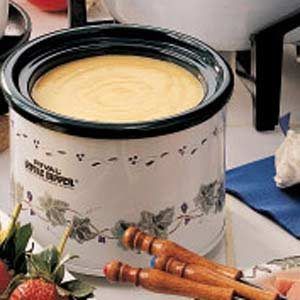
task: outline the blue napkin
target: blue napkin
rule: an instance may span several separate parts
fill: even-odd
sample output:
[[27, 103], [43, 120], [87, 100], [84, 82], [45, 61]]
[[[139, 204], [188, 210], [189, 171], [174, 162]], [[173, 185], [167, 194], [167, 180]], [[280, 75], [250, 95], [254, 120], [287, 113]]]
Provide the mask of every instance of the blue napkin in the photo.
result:
[[274, 181], [275, 172], [274, 157], [270, 157], [227, 171], [226, 188], [228, 193], [237, 197], [246, 204], [258, 212], [272, 219], [291, 234], [297, 238], [300, 238], [300, 185], [284, 190], [282, 190], [277, 187]]

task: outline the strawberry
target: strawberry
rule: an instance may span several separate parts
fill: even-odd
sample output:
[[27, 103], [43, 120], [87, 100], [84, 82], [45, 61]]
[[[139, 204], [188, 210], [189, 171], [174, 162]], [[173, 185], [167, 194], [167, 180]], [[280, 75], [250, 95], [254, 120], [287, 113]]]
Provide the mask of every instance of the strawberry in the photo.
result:
[[45, 300], [59, 300], [59, 295], [57, 291], [56, 287], [54, 283], [46, 282], [45, 280], [41, 279], [30, 279], [25, 281], [19, 285], [17, 287], [10, 296], [9, 300], [30, 300], [34, 299]]
[[24, 226], [20, 226], [17, 222], [19, 216], [22, 208], [21, 204], [17, 204], [12, 216], [9, 226], [5, 229], [0, 231], [0, 296], [4, 293], [13, 279], [13, 275], [24, 274], [27, 272], [26, 261], [26, 250], [28, 242], [32, 234], [32, 229], [30, 223]]
[[63, 252], [68, 238], [72, 229], [71, 225], [66, 231], [58, 248], [53, 246], [52, 246], [39, 253], [35, 254], [29, 253], [27, 260], [27, 267], [28, 273], [24, 276], [18, 276], [14, 278], [4, 296], [11, 300], [31, 300], [35, 299], [42, 300], [66, 300], [87, 299], [92, 296], [93, 288], [88, 285], [77, 280], [67, 281], [68, 282], [63, 281], [65, 272], [64, 264], [68, 261], [77, 257], [71, 256], [62, 257]]
[[40, 8], [41, 10], [46, 11], [52, 12], [61, 11], [65, 11], [67, 8], [67, 0], [30, 0], [28, 1]]
[[12, 272], [8, 270], [8, 268], [6, 264], [1, 260], [0, 261], [0, 295], [5, 291], [11, 281], [13, 277]]

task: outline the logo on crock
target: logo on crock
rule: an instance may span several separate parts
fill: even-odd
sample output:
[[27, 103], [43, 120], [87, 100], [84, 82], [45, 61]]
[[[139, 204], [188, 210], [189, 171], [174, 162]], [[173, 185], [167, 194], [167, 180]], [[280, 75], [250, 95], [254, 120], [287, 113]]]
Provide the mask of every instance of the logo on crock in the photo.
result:
[[79, 181], [69, 177], [63, 176], [62, 171], [58, 168], [52, 166], [48, 164], [42, 162], [34, 158], [33, 162], [32, 162], [28, 160], [25, 161], [25, 170], [26, 170], [32, 174], [49, 183], [52, 184], [60, 186], [64, 188], [68, 188], [73, 189], [78, 182]]

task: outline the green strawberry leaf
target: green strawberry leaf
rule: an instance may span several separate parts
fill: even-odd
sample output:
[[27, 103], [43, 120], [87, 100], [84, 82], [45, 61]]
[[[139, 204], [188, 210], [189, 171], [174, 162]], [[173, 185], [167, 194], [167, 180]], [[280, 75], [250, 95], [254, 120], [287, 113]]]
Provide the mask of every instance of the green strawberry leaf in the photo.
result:
[[56, 288], [58, 292], [59, 296], [63, 297], [67, 297], [70, 298], [71, 294], [70, 292], [66, 290], [59, 286], [56, 287]]
[[55, 269], [53, 272], [53, 279], [56, 284], [59, 285], [62, 281], [64, 277], [65, 271], [65, 266], [64, 268], [65, 263], [66, 263], [71, 260], [74, 259], [78, 258], [78, 256], [72, 255], [67, 254], [66, 256], [61, 259], [60, 260]]
[[29, 241], [32, 235], [32, 228], [31, 224], [27, 224], [17, 229], [14, 238], [15, 248], [15, 252], [17, 256], [25, 252]]
[[68, 262], [74, 259], [76, 259], [80, 257], [77, 255], [73, 255], [67, 254], [67, 255], [60, 259], [59, 263], [57, 265], [55, 270], [54, 271], [54, 272], [59, 268], [63, 266]]
[[60, 260], [60, 255], [56, 247], [52, 246], [37, 254], [33, 254], [31, 255], [29, 260], [30, 270], [30, 274], [33, 276], [38, 277], [40, 276], [53, 280], [52, 276], [53, 272], [56, 268]]
[[55, 273], [52, 274], [52, 278], [55, 283], [55, 284], [60, 285], [64, 278], [65, 274], [65, 268], [66, 267], [62, 266], [58, 268]]
[[15, 256], [15, 251], [14, 244], [12, 239], [6, 239], [0, 246], [0, 257], [1, 259], [5, 259], [11, 266], [12, 268], [14, 258]]
[[29, 241], [32, 235], [32, 228], [30, 224], [27, 224], [17, 229], [14, 236], [15, 254], [14, 260], [13, 263], [13, 267], [17, 274], [18, 273], [24, 273], [24, 275], [27, 271], [26, 260], [26, 249]]
[[0, 257], [8, 262], [10, 268], [14, 269], [17, 274], [23, 273], [24, 275], [27, 271], [26, 262], [26, 249], [29, 240], [32, 234], [32, 229], [30, 224], [25, 225], [21, 227], [19, 224], [15, 224], [15, 225], [11, 231], [10, 234], [0, 246]]
[[63, 289], [69, 291], [71, 296], [77, 299], [87, 299], [91, 297], [92, 297], [94, 289], [94, 288], [89, 285], [89, 284], [82, 282], [78, 280], [74, 280], [66, 282], [65, 282], [59, 286]]

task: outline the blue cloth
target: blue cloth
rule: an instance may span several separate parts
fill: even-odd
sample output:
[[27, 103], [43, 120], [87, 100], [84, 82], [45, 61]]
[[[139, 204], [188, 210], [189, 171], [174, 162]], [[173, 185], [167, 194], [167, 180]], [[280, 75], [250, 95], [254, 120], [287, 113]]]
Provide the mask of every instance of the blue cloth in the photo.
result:
[[289, 129], [290, 129], [290, 125], [291, 113], [289, 113], [280, 118], [279, 123], [281, 129], [284, 135], [286, 136]]
[[277, 187], [274, 181], [275, 172], [274, 157], [270, 157], [227, 171], [226, 188], [228, 193], [237, 197], [246, 204], [258, 212], [272, 219], [291, 234], [297, 238], [300, 238], [300, 185], [284, 190], [282, 190]]

